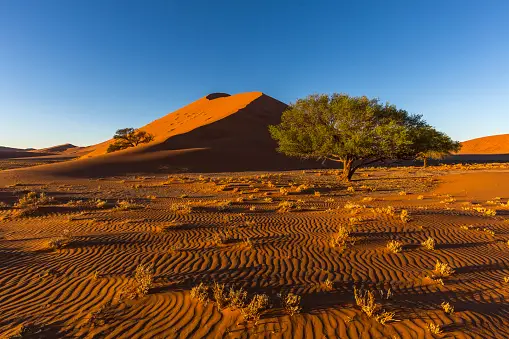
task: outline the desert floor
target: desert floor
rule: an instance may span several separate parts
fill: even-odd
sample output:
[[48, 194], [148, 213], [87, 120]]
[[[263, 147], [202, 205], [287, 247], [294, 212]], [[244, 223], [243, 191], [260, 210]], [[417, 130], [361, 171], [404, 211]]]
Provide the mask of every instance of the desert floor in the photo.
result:
[[[422, 168], [361, 169], [350, 184], [341, 183], [333, 170], [256, 173], [192, 174], [94, 179], [8, 179], [0, 182], [0, 332], [4, 337], [51, 338], [243, 338], [247, 337], [322, 338], [412, 338], [455, 337], [498, 338], [509, 337], [509, 165], [477, 165]], [[241, 288], [246, 292], [244, 306], [256, 295], [267, 294], [269, 303], [267, 308], [246, 321], [247, 308], [239, 309], [228, 298], [230, 288], [238, 293]], [[153, 269], [152, 283], [148, 290], [135, 294], [137, 267]], [[280, 300], [289, 293], [301, 296], [301, 311], [291, 316]], [[374, 296], [371, 318], [356, 304], [354, 288], [360, 296]], [[455, 270], [451, 275], [433, 272], [437, 260]], [[393, 254], [386, 246], [391, 239], [401, 242], [401, 251]], [[435, 249], [427, 249], [421, 243], [430, 237], [435, 241]], [[333, 238], [346, 230], [347, 235], [341, 243], [331, 244]], [[213, 284], [225, 285], [225, 294], [213, 293]], [[440, 326], [441, 335], [430, 333], [429, 324]], [[46, 193], [19, 201], [28, 192]], [[200, 283], [206, 294], [190, 293]], [[449, 303], [455, 311], [446, 313], [441, 303]], [[394, 319], [382, 324], [384, 315]]]

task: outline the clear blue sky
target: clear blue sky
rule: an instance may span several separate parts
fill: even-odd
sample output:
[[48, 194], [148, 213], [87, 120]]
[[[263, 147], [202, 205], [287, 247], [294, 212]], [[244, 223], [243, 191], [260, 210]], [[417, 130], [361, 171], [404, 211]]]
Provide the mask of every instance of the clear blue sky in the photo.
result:
[[509, 1], [481, 0], [399, 1], [303, 1], [269, 0], [249, 1], [156, 1], [0, 0], [0, 145], [15, 147], [43, 147], [69, 142], [79, 145], [93, 144], [111, 137], [117, 128], [141, 126], [211, 92], [229, 92], [261, 91], [287, 103], [312, 93], [338, 92], [379, 97], [411, 112], [423, 114], [428, 122], [459, 140], [494, 134], [509, 133]]

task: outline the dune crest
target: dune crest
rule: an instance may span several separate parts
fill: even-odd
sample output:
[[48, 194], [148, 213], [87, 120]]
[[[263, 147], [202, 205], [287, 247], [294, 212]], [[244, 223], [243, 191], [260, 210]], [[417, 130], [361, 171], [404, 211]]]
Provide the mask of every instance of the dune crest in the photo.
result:
[[129, 173], [168, 173], [177, 171], [218, 172], [264, 170], [283, 170], [321, 167], [316, 161], [305, 161], [284, 156], [276, 151], [277, 145], [268, 132], [268, 125], [279, 124], [282, 112], [289, 106], [260, 92], [249, 92], [233, 95], [222, 93], [213, 93], [139, 128], [155, 136], [152, 142], [112, 153], [105, 152], [113, 139], [80, 150], [89, 151], [78, 160], [36, 167], [27, 171], [59, 176], [84, 177], [92, 177], [124, 174]]

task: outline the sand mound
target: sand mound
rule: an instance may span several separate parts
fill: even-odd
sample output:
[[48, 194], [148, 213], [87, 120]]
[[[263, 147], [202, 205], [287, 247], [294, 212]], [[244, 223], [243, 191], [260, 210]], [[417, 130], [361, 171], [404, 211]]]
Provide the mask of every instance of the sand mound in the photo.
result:
[[69, 143], [65, 143], [67, 144], [58, 145], [46, 148], [35, 150], [38, 152], [57, 153], [61, 153], [66, 151], [75, 149], [80, 147], [78, 147]]
[[503, 134], [499, 135], [496, 135], [478, 138], [462, 142], [462, 148], [458, 154], [509, 154], [509, 134]]
[[250, 170], [277, 170], [320, 167], [319, 163], [312, 161], [304, 161], [289, 158], [276, 152], [276, 144], [269, 135], [267, 126], [279, 123], [282, 112], [286, 109], [287, 105], [260, 92], [252, 92], [233, 95], [215, 93], [202, 98], [176, 111], [139, 128], [155, 136], [154, 142], [133, 148], [108, 154], [106, 150], [113, 139], [85, 149], [91, 152], [75, 161], [37, 167], [29, 170], [52, 175], [90, 177], [134, 173], [160, 173], [180, 171], [207, 172], [241, 171]]

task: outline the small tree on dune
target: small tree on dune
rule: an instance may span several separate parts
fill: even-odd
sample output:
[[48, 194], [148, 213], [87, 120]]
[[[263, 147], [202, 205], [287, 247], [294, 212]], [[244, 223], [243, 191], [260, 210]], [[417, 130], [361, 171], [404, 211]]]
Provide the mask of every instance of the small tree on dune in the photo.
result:
[[[414, 159], [421, 154], [438, 149], [444, 152], [456, 151], [459, 144], [427, 124], [420, 115], [413, 115], [390, 104], [381, 104], [378, 99], [369, 99], [365, 96], [355, 97], [336, 93], [330, 96], [325, 94], [309, 96], [294, 103], [283, 113], [281, 123], [269, 127], [270, 134], [278, 143], [278, 151], [290, 156], [322, 160], [326, 159], [343, 164], [342, 180], [350, 180], [359, 167], [372, 163], [390, 159]], [[440, 147], [436, 146], [436, 139], [441, 139]]]
[[140, 144], [147, 143], [154, 140], [154, 136], [144, 131], [140, 130], [136, 130], [131, 128], [118, 129], [113, 137], [114, 142], [108, 146], [107, 152], [108, 153], [124, 149], [137, 146]]

